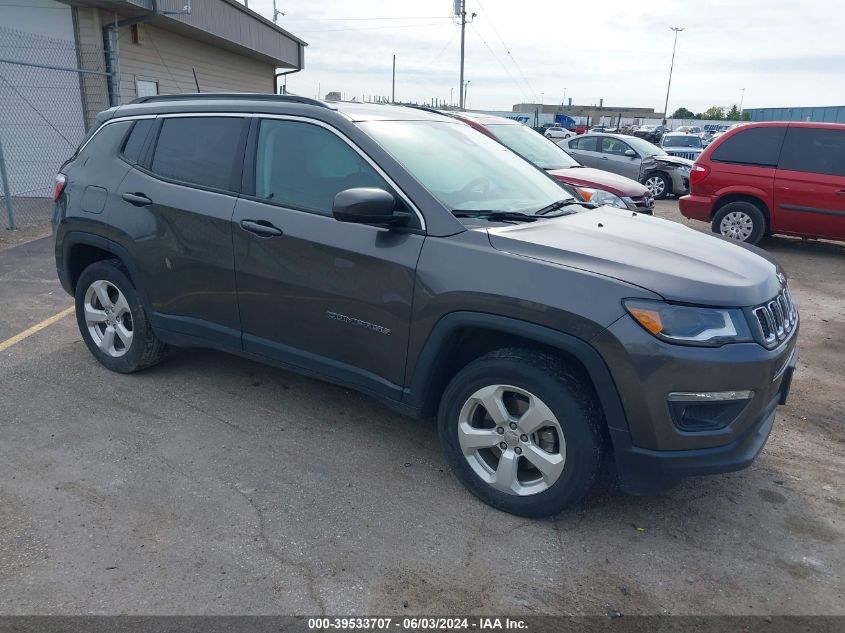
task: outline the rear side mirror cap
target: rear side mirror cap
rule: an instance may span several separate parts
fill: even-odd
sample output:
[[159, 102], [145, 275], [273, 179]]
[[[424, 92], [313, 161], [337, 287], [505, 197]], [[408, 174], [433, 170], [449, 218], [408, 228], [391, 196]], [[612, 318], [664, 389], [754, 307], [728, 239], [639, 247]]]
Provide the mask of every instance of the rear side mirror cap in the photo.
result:
[[334, 218], [338, 221], [383, 226], [397, 226], [405, 224], [410, 217], [409, 213], [397, 210], [396, 199], [391, 193], [379, 188], [360, 187], [347, 189], [340, 192], [334, 197], [332, 210]]

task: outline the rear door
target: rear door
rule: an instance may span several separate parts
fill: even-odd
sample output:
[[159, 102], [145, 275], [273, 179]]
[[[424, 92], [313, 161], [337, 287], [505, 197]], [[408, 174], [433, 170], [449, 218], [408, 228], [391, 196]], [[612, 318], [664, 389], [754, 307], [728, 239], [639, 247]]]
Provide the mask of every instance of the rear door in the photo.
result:
[[568, 153], [584, 166], [593, 167], [600, 167], [599, 163], [601, 155], [598, 149], [599, 136], [588, 134], [568, 141]]
[[127, 175], [120, 187], [121, 208], [110, 215], [110, 223], [116, 232], [115, 239], [129, 250], [141, 277], [139, 281], [152, 305], [154, 325], [161, 329], [198, 337], [223, 346], [239, 348], [241, 331], [236, 298], [231, 222], [240, 181], [248, 118], [236, 116], [180, 116], [162, 116], [158, 121], [145, 155]]
[[641, 159], [635, 152], [635, 156], [627, 156], [624, 152], [634, 149], [626, 143], [618, 139], [611, 137], [602, 137], [600, 146], [601, 154], [599, 167], [606, 170], [625, 176], [634, 180], [638, 180], [639, 176]]
[[778, 231], [812, 236], [845, 239], [845, 130], [791, 126], [787, 131], [777, 170], [774, 189]]

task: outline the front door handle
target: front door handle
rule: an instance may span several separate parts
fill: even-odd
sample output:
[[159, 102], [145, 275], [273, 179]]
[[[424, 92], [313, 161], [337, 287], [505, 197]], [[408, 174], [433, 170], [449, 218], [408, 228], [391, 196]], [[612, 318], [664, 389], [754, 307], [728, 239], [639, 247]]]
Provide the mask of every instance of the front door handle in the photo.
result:
[[604, 156], [600, 157], [600, 160], [608, 160], [608, 157]]
[[278, 236], [283, 235], [283, 231], [279, 229], [266, 220], [261, 220], [257, 221], [251, 220], [242, 220], [239, 225], [245, 230], [264, 237]]
[[842, 196], [845, 196], [845, 189], [843, 189], [838, 191], [837, 190], [836, 195]]
[[135, 206], [147, 206], [152, 204], [152, 200], [142, 193], [138, 192], [134, 193], [127, 192], [122, 194], [122, 198], [126, 201]]

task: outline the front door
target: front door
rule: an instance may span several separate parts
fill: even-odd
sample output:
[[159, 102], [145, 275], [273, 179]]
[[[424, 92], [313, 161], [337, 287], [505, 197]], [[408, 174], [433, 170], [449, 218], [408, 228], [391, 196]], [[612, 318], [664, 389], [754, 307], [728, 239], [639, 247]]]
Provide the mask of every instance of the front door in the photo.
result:
[[618, 139], [611, 137], [602, 137], [600, 146], [601, 152], [601, 157], [600, 159], [603, 164], [601, 168], [635, 180], [639, 179], [640, 166], [641, 160], [638, 155], [630, 156], [626, 155], [626, 151], [633, 149], [626, 143]]
[[845, 239], [845, 131], [824, 128], [790, 127], [786, 134], [775, 179], [774, 192], [776, 207], [774, 217], [775, 230], [812, 236]]
[[356, 385], [360, 388], [399, 399], [403, 379], [416, 264], [425, 237], [418, 230], [394, 230], [335, 221], [331, 213], [333, 197], [340, 191], [355, 187], [377, 187], [397, 192], [349, 142], [327, 127], [302, 120], [260, 119], [255, 145], [254, 175], [247, 194], [237, 202], [233, 222], [238, 297], [243, 328], [244, 350]]

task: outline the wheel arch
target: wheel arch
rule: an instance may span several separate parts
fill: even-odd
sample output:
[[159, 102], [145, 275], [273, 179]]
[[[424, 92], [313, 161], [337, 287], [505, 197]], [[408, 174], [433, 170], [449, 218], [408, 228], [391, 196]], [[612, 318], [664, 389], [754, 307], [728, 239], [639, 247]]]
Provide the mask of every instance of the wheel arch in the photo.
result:
[[138, 283], [139, 273], [133, 259], [125, 248], [116, 243], [101, 236], [84, 232], [75, 231], [67, 233], [64, 237], [62, 247], [62, 259], [69, 293], [74, 294], [78, 280], [83, 270], [94, 262], [112, 259], [118, 259], [125, 269], [145, 307], [148, 306], [147, 297]]
[[628, 433], [628, 424], [617, 388], [610, 372], [600, 353], [583, 339], [543, 326], [509, 317], [473, 312], [453, 312], [442, 317], [433, 328], [417, 359], [405, 398], [406, 404], [424, 418], [434, 414], [447, 384], [461, 368], [473, 360], [495, 349], [517, 346], [545, 348], [562, 357], [572, 366], [586, 377], [597, 398], [608, 428]]

